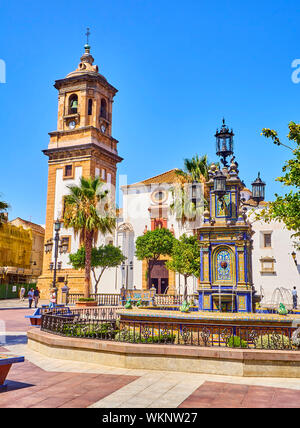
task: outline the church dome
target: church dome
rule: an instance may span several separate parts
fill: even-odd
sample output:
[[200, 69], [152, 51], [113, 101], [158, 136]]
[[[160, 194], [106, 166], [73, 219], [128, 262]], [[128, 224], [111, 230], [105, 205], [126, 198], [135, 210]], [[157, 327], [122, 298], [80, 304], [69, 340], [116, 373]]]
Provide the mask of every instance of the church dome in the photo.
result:
[[107, 80], [104, 76], [99, 73], [97, 65], [93, 65], [94, 59], [90, 52], [90, 46], [91, 45], [87, 44], [83, 47], [85, 48], [85, 53], [81, 56], [79, 65], [78, 65], [77, 69], [68, 74], [66, 77], [67, 78], [79, 76], [85, 74], [95, 75], [100, 76], [104, 79]]

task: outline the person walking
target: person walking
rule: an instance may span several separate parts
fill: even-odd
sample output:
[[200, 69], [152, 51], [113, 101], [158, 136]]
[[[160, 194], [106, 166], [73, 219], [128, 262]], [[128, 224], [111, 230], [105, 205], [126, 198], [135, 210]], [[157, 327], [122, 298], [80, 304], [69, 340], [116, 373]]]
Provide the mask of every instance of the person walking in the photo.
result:
[[34, 291], [34, 296], [35, 308], [39, 307], [38, 306], [38, 302], [40, 297], [40, 292], [37, 286], [36, 289]]
[[34, 290], [32, 287], [28, 293], [29, 308], [33, 307], [32, 306], [32, 304], [34, 297]]
[[26, 291], [24, 286], [22, 286], [20, 290], [20, 299], [23, 303], [25, 295], [25, 291]]
[[56, 303], [56, 297], [57, 299], [56, 290], [54, 287], [51, 291], [50, 296], [50, 302], [49, 307], [51, 308], [55, 307]]
[[293, 309], [297, 309], [297, 299], [298, 301], [297, 290], [295, 286], [294, 286], [292, 291], [293, 301]]

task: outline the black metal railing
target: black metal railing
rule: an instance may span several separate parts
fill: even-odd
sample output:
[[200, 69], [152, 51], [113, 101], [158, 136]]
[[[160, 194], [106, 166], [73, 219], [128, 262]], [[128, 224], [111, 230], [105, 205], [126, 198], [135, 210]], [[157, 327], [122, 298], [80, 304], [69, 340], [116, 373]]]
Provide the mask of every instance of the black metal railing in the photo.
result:
[[[117, 306], [121, 305], [120, 300], [120, 294], [102, 294], [98, 293], [96, 294], [94, 293], [89, 296], [92, 298], [97, 302], [97, 306]], [[84, 297], [84, 294], [80, 293], [70, 293], [68, 296], [68, 304], [72, 305], [77, 304], [75, 303], [79, 301], [79, 299]]]
[[52, 314], [45, 314], [42, 318], [41, 330], [69, 337], [89, 338], [139, 344], [162, 344], [207, 347], [221, 347], [245, 349], [286, 350], [293, 350], [298, 349], [294, 341], [293, 334], [295, 328], [290, 327], [226, 325], [216, 324], [197, 324], [169, 322], [121, 321], [116, 318], [116, 312], [108, 312], [114, 308], [101, 308], [109, 311], [102, 311], [100, 307], [100, 312], [96, 313], [94, 309], [74, 310], [72, 315], [61, 316]]

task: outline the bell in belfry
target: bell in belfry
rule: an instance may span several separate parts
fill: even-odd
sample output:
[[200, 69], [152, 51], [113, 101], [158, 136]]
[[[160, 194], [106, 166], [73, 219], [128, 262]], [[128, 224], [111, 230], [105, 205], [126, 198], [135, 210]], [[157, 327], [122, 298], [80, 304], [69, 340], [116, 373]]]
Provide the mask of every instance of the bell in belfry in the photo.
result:
[[73, 113], [76, 113], [77, 111], [78, 106], [78, 102], [75, 98], [73, 101], [72, 99], [71, 105], [71, 109]]

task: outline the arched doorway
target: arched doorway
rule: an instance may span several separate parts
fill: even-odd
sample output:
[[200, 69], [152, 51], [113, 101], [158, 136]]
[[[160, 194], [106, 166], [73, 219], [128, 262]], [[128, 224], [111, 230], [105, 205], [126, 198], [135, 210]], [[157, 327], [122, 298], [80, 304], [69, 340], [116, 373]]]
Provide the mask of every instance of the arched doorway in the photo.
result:
[[165, 261], [159, 260], [154, 263], [154, 264], [151, 270], [151, 286], [156, 288], [156, 293], [159, 294], [165, 294], [167, 291], [169, 284], [169, 272], [165, 265]]

